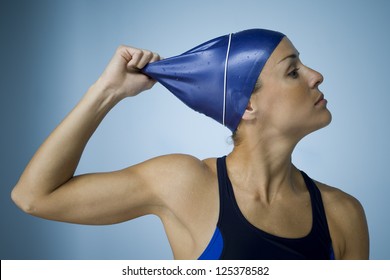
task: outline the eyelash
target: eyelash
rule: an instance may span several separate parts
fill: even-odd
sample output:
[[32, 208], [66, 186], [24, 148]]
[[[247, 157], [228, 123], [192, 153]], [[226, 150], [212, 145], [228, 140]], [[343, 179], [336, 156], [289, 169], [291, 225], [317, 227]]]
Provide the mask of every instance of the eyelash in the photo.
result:
[[294, 79], [297, 79], [299, 76], [298, 72], [299, 68], [297, 68], [293, 69], [289, 74], [288, 72], [288, 76]]

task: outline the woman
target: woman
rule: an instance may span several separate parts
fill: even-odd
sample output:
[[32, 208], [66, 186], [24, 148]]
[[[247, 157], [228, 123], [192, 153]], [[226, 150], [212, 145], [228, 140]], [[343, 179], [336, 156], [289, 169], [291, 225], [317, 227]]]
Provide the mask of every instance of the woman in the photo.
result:
[[[337, 189], [312, 180], [292, 164], [291, 155], [295, 146], [306, 135], [329, 124], [332, 118], [323, 95], [317, 87], [324, 81], [322, 75], [301, 63], [298, 51], [282, 33], [260, 30], [245, 31], [212, 40], [172, 60], [160, 60], [158, 55], [148, 51], [126, 46], [119, 47], [101, 77], [94, 83], [76, 106], [41, 146], [26, 168], [12, 193], [12, 198], [23, 211], [42, 218], [81, 224], [110, 224], [122, 222], [147, 214], [156, 214], [162, 221], [175, 259], [367, 259], [369, 253], [368, 230], [363, 209], [356, 199]], [[190, 106], [224, 124], [234, 132], [234, 149], [227, 157], [200, 160], [188, 155], [175, 154], [163, 156], [114, 172], [73, 176], [79, 160], [88, 141], [106, 114], [122, 99], [134, 96], [152, 87], [156, 81], [150, 77], [157, 79]], [[200, 98], [179, 94], [192, 92], [195, 76], [218, 81], [216, 85], [205, 84], [223, 94], [202, 96], [202, 79], [196, 84]], [[175, 63], [175, 59], [191, 68], [185, 75], [175, 72], [175, 79], [167, 75], [160, 75], [153, 69], [154, 65], [165, 73], [165, 67]], [[207, 76], [196, 71], [210, 62], [204, 63], [205, 57], [214, 59], [224, 68], [217, 71], [212, 68]], [[256, 67], [249, 67], [237, 57], [250, 53], [247, 48], [254, 50], [252, 58], [248, 57]], [[236, 84], [243, 90], [238, 93], [234, 90]], [[179, 67], [174, 67], [168, 71], [178, 71]]]

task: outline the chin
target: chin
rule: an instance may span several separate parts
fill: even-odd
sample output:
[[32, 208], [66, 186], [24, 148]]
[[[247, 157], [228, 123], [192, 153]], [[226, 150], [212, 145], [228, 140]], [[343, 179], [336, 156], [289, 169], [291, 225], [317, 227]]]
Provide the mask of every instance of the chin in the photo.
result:
[[307, 134], [309, 134], [323, 128], [327, 126], [331, 123], [332, 119], [332, 115], [327, 109], [325, 113], [317, 120], [315, 124], [312, 128]]
[[331, 123], [332, 119], [332, 116], [330, 112], [328, 111], [327, 110], [328, 114], [324, 115], [318, 122], [318, 126], [313, 130], [313, 132], [323, 128], [327, 126]]
[[332, 115], [329, 110], [326, 110], [327, 114], [324, 117], [324, 122], [322, 127], [320, 128], [328, 126], [331, 123], [332, 119]]

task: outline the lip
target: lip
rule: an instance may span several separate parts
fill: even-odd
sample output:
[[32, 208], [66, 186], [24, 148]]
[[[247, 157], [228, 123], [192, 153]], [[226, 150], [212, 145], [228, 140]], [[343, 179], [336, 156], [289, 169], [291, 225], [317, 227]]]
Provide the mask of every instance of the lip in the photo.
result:
[[326, 99], [324, 99], [324, 94], [321, 93], [319, 97], [316, 101], [314, 105], [315, 105], [315, 106], [320, 104], [321, 102], [322, 104], [322, 101], [326, 102]]

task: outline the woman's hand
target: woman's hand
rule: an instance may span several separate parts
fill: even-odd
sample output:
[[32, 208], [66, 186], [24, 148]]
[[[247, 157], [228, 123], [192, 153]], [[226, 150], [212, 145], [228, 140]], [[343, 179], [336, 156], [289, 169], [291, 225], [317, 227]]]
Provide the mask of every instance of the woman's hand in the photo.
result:
[[146, 50], [134, 48], [129, 46], [119, 46], [113, 57], [103, 73], [96, 83], [104, 92], [108, 92], [113, 95], [118, 100], [131, 96], [134, 96], [145, 90], [149, 89], [157, 82], [139, 71], [148, 63], [160, 60], [160, 58], [158, 54]]

